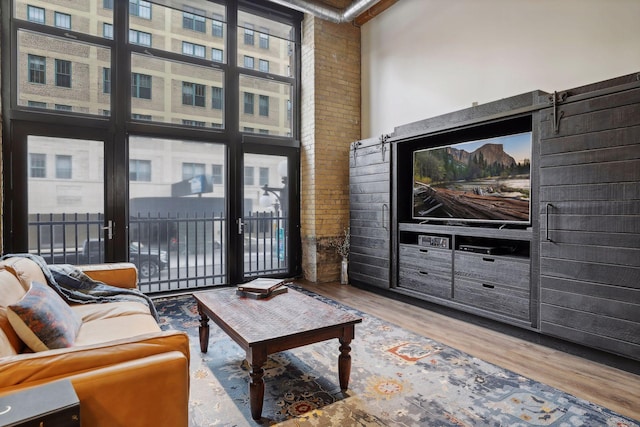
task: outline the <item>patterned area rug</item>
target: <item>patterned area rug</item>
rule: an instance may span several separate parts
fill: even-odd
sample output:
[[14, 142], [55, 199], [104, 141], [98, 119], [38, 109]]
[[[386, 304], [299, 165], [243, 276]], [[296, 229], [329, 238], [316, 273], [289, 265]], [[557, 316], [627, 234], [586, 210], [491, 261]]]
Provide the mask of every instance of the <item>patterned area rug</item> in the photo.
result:
[[[309, 292], [303, 291], [328, 303], [358, 314], [364, 318], [363, 323], [356, 325], [356, 336], [351, 344], [352, 367], [349, 390], [344, 393], [339, 389], [337, 362], [339, 342], [332, 340], [271, 355], [265, 367], [265, 396], [261, 424], [287, 426], [583, 426], [640, 427], [638, 422], [619, 415], [607, 409], [516, 374], [424, 337], [414, 334], [375, 317], [350, 308], [332, 300]], [[256, 426], [250, 415], [248, 390], [249, 372], [243, 351], [212, 322], [208, 354], [200, 353], [198, 333], [199, 318], [194, 300], [191, 295], [155, 300], [163, 328], [188, 331], [191, 344], [190, 426]]]

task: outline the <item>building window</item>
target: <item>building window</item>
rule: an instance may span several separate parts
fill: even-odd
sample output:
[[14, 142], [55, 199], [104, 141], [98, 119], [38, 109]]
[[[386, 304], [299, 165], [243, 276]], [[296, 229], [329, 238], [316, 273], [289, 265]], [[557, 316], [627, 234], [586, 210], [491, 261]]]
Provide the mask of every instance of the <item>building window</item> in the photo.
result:
[[[183, 28], [188, 29], [195, 31], [204, 33], [206, 32], [205, 19], [205, 12], [200, 10], [200, 11], [192, 8], [188, 8], [190, 12], [183, 12]], [[196, 12], [198, 13], [189, 13], [191, 12]]]
[[151, 160], [145, 160], [129, 159], [129, 181], [136, 181], [151, 182]]
[[54, 106], [55, 110], [62, 111], [72, 111], [72, 107], [71, 105], [55, 104]]
[[71, 61], [55, 59], [55, 67], [56, 71], [55, 78], [55, 86], [71, 88]]
[[269, 49], [269, 35], [261, 32], [260, 34], [259, 32], [259, 47], [263, 49]]
[[203, 121], [199, 121], [182, 119], [182, 124], [184, 125], [196, 127], [205, 127], [206, 125], [207, 124]]
[[46, 84], [46, 61], [45, 57], [33, 55], [28, 55], [28, 78], [30, 83]]
[[216, 109], [221, 110], [223, 109], [223, 88], [219, 87], [213, 87], [211, 88], [212, 92], [212, 109]]
[[267, 135], [269, 134], [269, 130], [267, 129], [259, 129], [259, 134]]
[[245, 167], [244, 168], [244, 184], [247, 185], [254, 185], [254, 167], [251, 167], [247, 166]]
[[29, 153], [29, 169], [31, 178], [46, 178], [46, 155], [39, 153]]
[[212, 183], [215, 184], [223, 184], [223, 169], [222, 165], [217, 164], [213, 164], [211, 169], [212, 171]]
[[108, 94], [112, 93], [111, 92], [111, 77], [110, 68], [103, 68], [103, 93]]
[[219, 17], [215, 15], [215, 17], [212, 22], [212, 36], [222, 38], [224, 35], [224, 28], [223, 24], [222, 19], [214, 19]]
[[191, 43], [187, 42], [183, 42], [182, 45], [182, 53], [186, 55], [199, 57], [204, 58], [205, 56], [205, 46]]
[[112, 24], [104, 23], [103, 24], [103, 37], [108, 39], [112, 39], [114, 38], [113, 33], [113, 28]]
[[223, 62], [223, 52], [221, 49], [213, 48], [212, 49], [212, 61], [219, 62]]
[[247, 132], [254, 133], [255, 129], [253, 127], [249, 127], [245, 126], [243, 128], [243, 132]]
[[129, 43], [144, 46], [151, 47], [152, 43], [151, 44], [152, 35], [146, 32], [135, 30], [129, 29]]
[[247, 24], [245, 29], [244, 30], [244, 44], [247, 45], [254, 45], [254, 32], [252, 28], [250, 28], [250, 24]]
[[147, 121], [151, 121], [153, 116], [144, 114], [139, 114], [133, 113], [132, 115], [132, 119], [139, 120]]
[[259, 70], [263, 72], [269, 72], [269, 61], [267, 60], [260, 59], [259, 62]]
[[244, 113], [247, 114], [254, 114], [254, 94], [252, 93], [244, 92]]
[[151, 19], [151, 3], [143, 0], [129, 0], [129, 12], [131, 16], [135, 16], [146, 19]]
[[246, 68], [253, 69], [254, 67], [254, 58], [250, 56], [246, 56], [245, 54], [244, 59], [244, 67]]
[[29, 21], [34, 22], [42, 24], [45, 24], [45, 9], [43, 8], [32, 6], [28, 6], [27, 15], [28, 22]]
[[103, 8], [106, 9], [112, 10], [113, 8], [113, 1], [115, 0], [103, 0]]
[[260, 186], [269, 185], [269, 168], [264, 167], [260, 167], [259, 170], [259, 184]]
[[192, 163], [186, 162], [182, 164], [182, 179], [185, 180], [190, 179], [196, 176], [205, 174], [205, 164], [197, 163]]
[[71, 29], [71, 15], [63, 13], [57, 12], [56, 11], [54, 15], [55, 21], [55, 26], [60, 28]]
[[182, 101], [183, 105], [191, 105], [201, 107], [205, 107], [205, 99], [206, 89], [204, 85], [195, 83], [183, 82], [182, 97]]
[[219, 123], [213, 122], [211, 126], [213, 127], [211, 128], [222, 129], [223, 127], [222, 123]]
[[138, 73], [132, 73], [132, 97], [137, 98], [147, 99], [151, 99], [152, 76]]
[[55, 155], [56, 165], [56, 179], [72, 179], [72, 157], [69, 155]]
[[259, 115], [261, 116], [268, 117], [269, 115], [269, 96], [264, 95], [260, 95], [259, 98]]
[[47, 108], [47, 103], [43, 102], [33, 101], [28, 101], [28, 107], [39, 108]]

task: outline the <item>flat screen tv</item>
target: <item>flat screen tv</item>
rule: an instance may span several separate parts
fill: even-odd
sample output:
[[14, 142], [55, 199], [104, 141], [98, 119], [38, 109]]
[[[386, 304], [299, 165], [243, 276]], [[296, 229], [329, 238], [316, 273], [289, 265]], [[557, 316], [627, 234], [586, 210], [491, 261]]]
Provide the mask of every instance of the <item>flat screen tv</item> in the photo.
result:
[[412, 218], [418, 220], [455, 222], [470, 222], [530, 225], [530, 185], [532, 132], [523, 132], [514, 134], [451, 144], [432, 148], [420, 149], [413, 152], [413, 169]]

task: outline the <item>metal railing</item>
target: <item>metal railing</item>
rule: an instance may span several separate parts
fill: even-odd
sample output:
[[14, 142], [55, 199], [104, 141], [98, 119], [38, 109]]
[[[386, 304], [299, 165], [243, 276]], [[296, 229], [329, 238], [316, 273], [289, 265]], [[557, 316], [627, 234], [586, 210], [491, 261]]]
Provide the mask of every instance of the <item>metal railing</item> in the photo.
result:
[[[147, 294], [186, 290], [228, 283], [226, 231], [227, 221], [225, 217], [211, 213], [194, 213], [182, 215], [164, 215], [156, 213], [132, 216], [129, 220], [129, 260], [137, 266], [139, 273], [139, 288]], [[41, 255], [49, 263], [82, 264], [104, 262], [103, 214], [34, 214], [29, 217], [29, 252]], [[288, 270], [287, 217], [262, 212], [249, 214], [245, 219], [243, 260], [244, 276], [251, 277], [279, 274], [286, 274]]]

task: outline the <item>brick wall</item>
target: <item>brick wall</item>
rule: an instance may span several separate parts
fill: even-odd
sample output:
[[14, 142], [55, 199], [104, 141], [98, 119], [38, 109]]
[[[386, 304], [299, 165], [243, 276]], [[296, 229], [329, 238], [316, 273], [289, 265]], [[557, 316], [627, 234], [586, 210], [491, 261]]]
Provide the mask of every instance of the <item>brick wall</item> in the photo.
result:
[[306, 279], [318, 283], [338, 280], [340, 272], [340, 258], [328, 244], [331, 239], [342, 235], [349, 222], [349, 151], [350, 143], [360, 138], [360, 29], [349, 23], [336, 24], [306, 15], [303, 24], [302, 55], [302, 71], [301, 194], [302, 268]]

